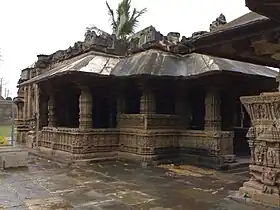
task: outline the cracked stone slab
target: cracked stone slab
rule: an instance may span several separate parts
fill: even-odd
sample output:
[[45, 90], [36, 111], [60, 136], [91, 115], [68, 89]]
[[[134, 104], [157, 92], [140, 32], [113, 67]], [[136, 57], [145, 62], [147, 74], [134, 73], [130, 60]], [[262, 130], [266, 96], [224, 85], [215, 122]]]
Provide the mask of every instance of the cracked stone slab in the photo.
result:
[[110, 201], [114, 199], [112, 199], [107, 197], [103, 194], [96, 192], [94, 189], [90, 188], [82, 188], [74, 191], [63, 193], [60, 194], [60, 198], [61, 197], [72, 202], [70, 203], [75, 207], [79, 207], [94, 206], [100, 203], [110, 200]]
[[51, 198], [37, 199], [30, 199], [25, 201], [25, 205], [26, 205], [28, 210], [59, 210], [57, 209], [64, 210], [72, 210], [73, 208], [73, 207], [70, 202], [62, 198], [58, 197], [49, 197]]
[[156, 199], [146, 194], [139, 191], [125, 190], [121, 190], [123, 191], [115, 191], [117, 192], [110, 194], [106, 194], [109, 196], [115, 198], [128, 205], [136, 205], [144, 203], [147, 203], [152, 201]]
[[80, 184], [77, 180], [70, 177], [67, 177], [66, 174], [58, 174], [60, 175], [56, 175], [49, 178], [48, 180], [40, 182], [40, 184], [43, 188], [47, 189], [50, 193], [55, 193], [58, 191], [70, 189], [74, 188], [80, 185]]

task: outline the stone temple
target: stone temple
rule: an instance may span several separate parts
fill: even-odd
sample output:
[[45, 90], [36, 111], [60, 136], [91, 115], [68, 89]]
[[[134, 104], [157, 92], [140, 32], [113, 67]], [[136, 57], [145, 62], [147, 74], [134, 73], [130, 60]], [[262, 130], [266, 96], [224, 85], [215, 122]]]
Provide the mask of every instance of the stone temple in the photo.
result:
[[[23, 70], [18, 85], [18, 96], [14, 100], [18, 108], [16, 123], [17, 129], [17, 141], [45, 154], [67, 159], [76, 162], [102, 160], [116, 160], [131, 161], [147, 165], [173, 161], [177, 161], [221, 169], [239, 161], [241, 157], [250, 157], [250, 150], [247, 141], [246, 134], [251, 125], [250, 116], [239, 100], [239, 96], [248, 96], [278, 89], [275, 80], [277, 72], [263, 66], [237, 61], [192, 52], [194, 48], [193, 41], [208, 32], [195, 32], [191, 38], [181, 37], [179, 33], [171, 32], [166, 37], [151, 26], [133, 35], [128, 43], [116, 39], [115, 35], [99, 34], [93, 31], [87, 31], [84, 42], [78, 42], [66, 50], [60, 50], [50, 55], [39, 55], [35, 64]], [[245, 20], [236, 20], [228, 24], [222, 15], [209, 26], [212, 34], [220, 27], [236, 24]], [[230, 53], [233, 47], [227, 49]]]

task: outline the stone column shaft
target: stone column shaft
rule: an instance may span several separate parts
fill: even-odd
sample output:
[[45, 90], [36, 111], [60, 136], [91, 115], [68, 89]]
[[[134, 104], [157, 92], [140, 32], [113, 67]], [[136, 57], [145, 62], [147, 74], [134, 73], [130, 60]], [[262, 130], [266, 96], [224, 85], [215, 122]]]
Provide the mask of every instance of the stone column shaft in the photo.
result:
[[156, 107], [154, 94], [151, 90], [147, 89], [144, 89], [140, 100], [140, 113], [143, 114], [152, 114], [156, 112]]
[[90, 90], [86, 87], [81, 87], [81, 91], [79, 101], [80, 112], [79, 115], [79, 128], [84, 129], [88, 129], [92, 128], [92, 95]]
[[27, 118], [30, 119], [32, 118], [32, 112], [31, 114], [32, 105], [31, 96], [31, 92], [32, 90], [30, 84], [27, 88]]
[[24, 103], [23, 112], [23, 116], [24, 120], [27, 120], [28, 116], [27, 118], [28, 103], [28, 88], [26, 86], [23, 88], [24, 94], [23, 93], [24, 97]]
[[216, 131], [221, 130], [221, 117], [220, 108], [221, 104], [220, 97], [220, 93], [218, 90], [214, 89], [209, 89], [211, 90], [207, 90], [207, 91], [205, 99], [205, 126], [204, 130]]
[[24, 105], [25, 104], [19, 104], [18, 107], [18, 119], [22, 119], [21, 120], [23, 119], [23, 115], [24, 109], [23, 111]]
[[55, 99], [54, 94], [50, 94], [52, 95], [49, 95], [48, 104], [48, 127], [54, 127], [56, 126], [55, 111]]

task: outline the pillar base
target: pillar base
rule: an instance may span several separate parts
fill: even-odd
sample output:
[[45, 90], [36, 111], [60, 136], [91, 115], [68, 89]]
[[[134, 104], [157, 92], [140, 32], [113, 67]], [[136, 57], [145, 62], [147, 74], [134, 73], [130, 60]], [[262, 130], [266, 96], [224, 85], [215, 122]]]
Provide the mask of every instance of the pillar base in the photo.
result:
[[268, 193], [264, 193], [264, 185], [259, 182], [255, 180], [252, 179], [247, 182], [246, 182], [242, 185], [244, 186], [239, 189], [239, 196], [244, 198], [244, 200], [246, 196], [248, 198], [253, 202], [260, 203], [270, 205], [279, 207], [280, 205], [280, 195], [277, 193], [271, 193], [273, 194]]

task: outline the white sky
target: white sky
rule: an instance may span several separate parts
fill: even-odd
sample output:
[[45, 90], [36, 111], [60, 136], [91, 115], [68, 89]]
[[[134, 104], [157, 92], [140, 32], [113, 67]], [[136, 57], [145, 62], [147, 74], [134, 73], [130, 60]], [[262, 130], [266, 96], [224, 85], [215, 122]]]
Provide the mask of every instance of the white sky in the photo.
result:
[[[10, 89], [12, 96], [16, 96], [16, 85], [22, 69], [27, 67], [36, 61], [38, 54], [50, 54], [58, 50], [67, 48], [72, 45], [77, 41], [82, 41], [84, 37], [85, 28], [91, 24], [95, 25], [104, 31], [111, 32], [105, 0], [50, 0], [46, 1], [40, 0], [0, 0], [0, 52], [3, 56], [0, 62], [0, 77], [4, 77], [6, 83], [5, 88]], [[164, 35], [171, 31], [180, 33], [188, 37], [195, 31], [205, 30], [209, 30], [209, 24], [222, 13], [226, 16], [228, 22], [250, 11], [245, 6], [245, 0], [132, 0], [132, 6], [141, 9], [147, 6], [148, 12], [140, 18], [139, 30], [152, 25]], [[120, 0], [108, 0], [108, 2], [114, 10]]]

